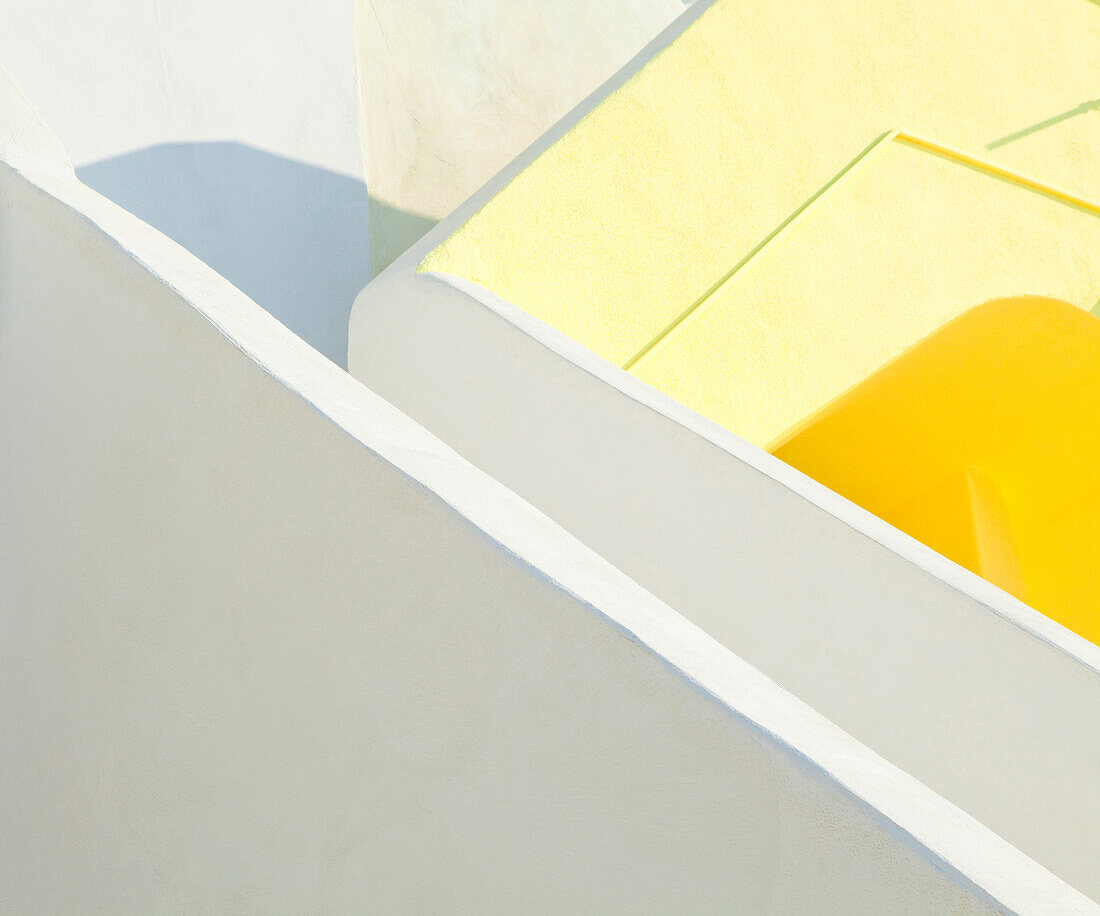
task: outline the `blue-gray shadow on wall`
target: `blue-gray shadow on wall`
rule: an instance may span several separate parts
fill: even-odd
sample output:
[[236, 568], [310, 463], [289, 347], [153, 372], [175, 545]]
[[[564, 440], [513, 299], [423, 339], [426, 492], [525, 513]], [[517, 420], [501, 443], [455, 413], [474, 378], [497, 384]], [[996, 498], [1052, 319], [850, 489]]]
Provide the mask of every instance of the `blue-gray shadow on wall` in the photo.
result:
[[234, 142], [164, 143], [77, 168], [80, 180], [182, 245], [226, 278], [294, 332], [342, 368], [346, 366], [348, 320], [355, 296], [371, 278], [368, 224], [368, 194], [364, 182]]

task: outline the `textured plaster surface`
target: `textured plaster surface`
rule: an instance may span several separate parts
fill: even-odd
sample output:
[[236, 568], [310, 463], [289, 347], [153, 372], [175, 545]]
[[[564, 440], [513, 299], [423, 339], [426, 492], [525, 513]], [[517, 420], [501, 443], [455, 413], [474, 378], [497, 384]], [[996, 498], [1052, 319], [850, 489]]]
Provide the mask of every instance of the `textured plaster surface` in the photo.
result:
[[[474, 281], [578, 341], [616, 365], [626, 366], [762, 244], [886, 130], [899, 129], [1094, 202], [1100, 201], [1100, 179], [1094, 162], [1100, 139], [1095, 60], [1100, 52], [1100, 7], [1085, 0], [1022, 4], [1010, 0], [849, 2], [810, 4], [799, 1], [751, 4], [722, 0], [686, 14], [684, 30], [528, 165], [426, 259], [422, 268]], [[979, 192], [937, 194], [927, 175], [916, 174], [901, 194], [925, 192], [913, 216], [955, 223], [956, 260], [982, 236]], [[756, 306], [765, 332], [774, 326], [781, 340], [767, 355], [792, 376], [806, 373], [796, 348], [788, 355], [786, 342], [817, 279], [812, 269], [795, 271], [789, 290]], [[857, 260], [861, 246], [885, 245], [906, 254], [894, 241], [904, 229], [906, 199], [895, 213], [888, 185], [878, 223], [856, 225], [842, 243], [844, 255]], [[882, 289], [892, 282], [919, 295], [933, 266], [929, 261], [917, 274], [875, 278]], [[784, 430], [753, 416], [738, 431], [761, 444]], [[771, 374], [750, 373], [763, 381], [752, 397], [766, 402], [784, 393]], [[949, 283], [959, 268], [951, 263], [934, 266]], [[996, 295], [1054, 292], [1026, 285]], [[876, 342], [881, 328], [862, 328]], [[819, 330], [806, 323], [808, 340]]]
[[355, 0], [357, 47], [361, 86], [368, 185], [372, 192], [371, 235], [373, 267], [378, 272], [477, 189], [637, 53], [684, 9], [680, 0], [525, 0], [521, 3], [493, 0]]
[[14, 911], [548, 911], [579, 910], [1086, 913], [1096, 908], [1020, 852], [804, 706], [308, 347], [215, 273], [161, 235], [80, 184], [25, 102], [0, 77], [0, 443], [0, 656], [0, 810], [0, 907]]
[[1055, 297], [1088, 311], [1100, 298], [1100, 209], [1088, 210], [896, 138], [880, 144], [845, 179], [824, 193], [783, 235], [772, 240], [631, 367], [631, 373], [758, 446], [771, 447], [783, 434], [961, 312], [995, 298], [1025, 293]]

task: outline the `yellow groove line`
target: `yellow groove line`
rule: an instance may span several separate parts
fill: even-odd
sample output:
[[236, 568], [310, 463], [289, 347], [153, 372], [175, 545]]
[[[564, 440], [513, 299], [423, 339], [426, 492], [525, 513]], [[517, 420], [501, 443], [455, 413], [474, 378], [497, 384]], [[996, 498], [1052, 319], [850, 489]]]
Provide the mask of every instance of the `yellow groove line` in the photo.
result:
[[960, 163], [995, 177], [1083, 210], [1100, 217], [1100, 206], [1060, 190], [1008, 171], [985, 161], [912, 135], [898, 132], [894, 137], [897, 141]]
[[982, 160], [912, 135], [893, 130], [886, 133], [876, 139], [757, 245], [742, 259], [622, 366], [623, 370], [630, 370], [662, 348], [673, 334], [690, 319], [704, 312], [711, 298], [749, 262], [767, 246], [785, 234], [804, 213], [874, 153], [890, 142], [896, 141], [959, 163], [1018, 186], [1044, 195], [1100, 217], [1100, 206], [1009, 171]]
[[786, 233], [791, 227], [812, 205], [849, 175], [874, 152], [892, 140], [898, 134], [895, 129], [881, 135], [862, 151], [828, 182], [820, 188], [716, 282], [621, 367], [625, 370], [629, 370], [661, 348], [671, 335], [689, 318], [703, 311], [709, 299], [765, 247]]

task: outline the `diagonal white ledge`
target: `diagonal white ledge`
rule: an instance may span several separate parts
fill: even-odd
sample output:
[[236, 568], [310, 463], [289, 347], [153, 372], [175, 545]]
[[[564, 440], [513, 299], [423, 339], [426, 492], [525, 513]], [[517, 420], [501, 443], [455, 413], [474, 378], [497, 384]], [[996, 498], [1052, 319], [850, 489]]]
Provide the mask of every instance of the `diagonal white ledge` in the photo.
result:
[[420, 275], [442, 282], [489, 309], [592, 376], [665, 417], [685, 427], [878, 544], [939, 579], [1008, 622], [1100, 674], [1100, 647], [939, 553], [751, 443], [650, 386], [483, 287], [461, 277], [430, 271]]
[[[535, 509], [472, 466], [422, 428], [312, 350], [215, 273], [149, 227], [78, 183], [59, 149], [0, 78], [0, 203], [25, 222], [5, 225], [0, 252], [19, 251], [21, 233], [52, 243], [41, 250], [42, 263], [6, 262], [0, 273], [5, 328], [17, 311], [62, 308], [60, 303], [35, 299], [35, 287], [21, 300], [19, 283], [34, 284], [36, 272], [56, 267], [48, 261], [78, 229], [82, 248], [76, 255], [116, 269], [126, 281], [147, 275], [156, 281], [136, 289], [120, 285], [115, 293], [136, 308], [169, 309], [179, 334], [173, 342], [183, 360], [196, 340], [211, 360], [205, 367], [215, 385], [222, 378], [237, 378], [226, 366], [244, 374], [271, 405], [252, 428], [262, 429], [285, 415], [296, 417], [289, 430], [310, 435], [287, 439], [279, 448], [306, 453], [347, 451], [351, 462], [341, 469], [349, 501], [348, 517], [379, 525], [378, 543], [363, 545], [337, 572], [355, 587], [354, 570], [371, 560], [370, 549], [383, 553], [388, 530], [413, 525], [425, 514], [431, 523], [426, 531], [447, 527], [455, 547], [483, 566], [485, 580], [507, 578], [531, 583], [521, 593], [548, 631], [573, 628], [587, 637], [569, 644], [565, 662], [574, 667], [594, 652], [615, 671], [641, 671], [634, 703], [654, 703], [666, 694], [677, 698], [667, 735], [638, 734], [638, 744], [610, 750], [606, 765], [623, 767], [621, 779], [630, 779], [632, 760], [649, 754], [651, 741], [685, 734], [709, 748], [722, 735], [748, 731], [768, 759], [786, 760], [790, 773], [755, 787], [766, 794], [789, 778], [811, 790], [807, 797], [840, 800], [829, 828], [847, 837], [849, 821], [868, 824], [870, 833], [829, 861], [830, 849], [810, 861], [789, 861], [760, 891], [781, 907], [787, 891], [785, 874], [809, 869], [804, 881], [837, 892], [834, 869], [868, 869], [849, 897], [819, 900], [820, 906], [849, 912], [880, 909], [877, 895], [889, 892], [915, 910], [933, 911], [946, 904], [1019, 913], [1096, 913], [1095, 905], [978, 822], [845, 734], [648, 593]], [[221, 716], [226, 706], [256, 698], [257, 679], [240, 676], [240, 658], [198, 655], [209, 620], [201, 607], [166, 608], [177, 633], [197, 642], [181, 647], [173, 639], [161, 644], [151, 630], [151, 611], [163, 609], [125, 603], [123, 584], [110, 577], [103, 585], [112, 599], [96, 605], [85, 582], [78, 591], [61, 591], [57, 605], [38, 602], [33, 590], [11, 588], [2, 611], [12, 634], [33, 633], [34, 640], [4, 639], [4, 723], [33, 742], [34, 730], [48, 731], [55, 743], [45, 760], [28, 756], [27, 744], [4, 745], [0, 796], [12, 812], [1, 830], [0, 901], [17, 908], [63, 908], [43, 906], [34, 889], [57, 896], [64, 884], [84, 906], [111, 900], [142, 909], [303, 906], [313, 893], [328, 904], [320, 909], [378, 902], [381, 887], [391, 891], [390, 900], [453, 905], [456, 891], [473, 893], [463, 880], [486, 879], [478, 874], [438, 876], [441, 887], [429, 883], [403, 888], [401, 873], [378, 874], [371, 859], [352, 856], [358, 862], [351, 872], [335, 869], [331, 852], [316, 873], [314, 860], [294, 863], [284, 856], [311, 850], [316, 824], [294, 820], [294, 807], [310, 805], [315, 816], [321, 803], [270, 753], [257, 761], [227, 754], [237, 746], [225, 732], [236, 720], [196, 721], [195, 714]], [[284, 651], [281, 663], [259, 680], [260, 695], [278, 696], [287, 704], [271, 722], [263, 716], [272, 710], [254, 709], [260, 726], [254, 726], [245, 746], [271, 744], [270, 732], [294, 734], [298, 728], [315, 738], [314, 717], [335, 706], [346, 690], [354, 708], [355, 700], [370, 708], [372, 691], [381, 689], [382, 672], [363, 671], [336, 649], [348, 642], [356, 653], [372, 645], [362, 634], [364, 620], [417, 628], [433, 605], [391, 608], [373, 603], [369, 592], [345, 596], [342, 608], [309, 608], [312, 625], [288, 630], [295, 640], [317, 652], [323, 678], [319, 690], [306, 698], [278, 692], [278, 685], [290, 677], [296, 684], [313, 661]], [[57, 677], [125, 677], [147, 651], [156, 675], [171, 687], [171, 696], [125, 694], [118, 707], [91, 707], [90, 721], [53, 706], [38, 710], [39, 694], [49, 694]], [[150, 742], [156, 752], [165, 735], [176, 738], [175, 754], [197, 753], [199, 761], [213, 766], [211, 782], [162, 762], [160, 768], [118, 779], [100, 759], [77, 751], [100, 748], [95, 727], [108, 730], [147, 722], [133, 717], [152, 701], [152, 716], [164, 716], [153, 736], [139, 730], [107, 751], [112, 767]], [[244, 797], [278, 776], [302, 793], [285, 801], [295, 828], [286, 836], [275, 825], [263, 831], [259, 851], [247, 850], [251, 834], [229, 816]], [[101, 828], [111, 841], [101, 848], [70, 848], [61, 836], [50, 838], [45, 820], [30, 834], [19, 833], [26, 805], [42, 805], [52, 792], [79, 793], [81, 816], [65, 832]], [[103, 445], [76, 438], [56, 465], [54, 455], [37, 456], [39, 467], [68, 469], [51, 482], [79, 505], [69, 512], [98, 504], [80, 502], [82, 475], [104, 487], [127, 482], [106, 479], [112, 470], [90, 450]], [[411, 514], [373, 520], [362, 517], [370, 505], [358, 506], [356, 484], [393, 471], [423, 498], [409, 504]], [[77, 347], [39, 357], [57, 363], [44, 371], [56, 371], [65, 380], [59, 387], [42, 386], [32, 410], [51, 414], [82, 403]], [[236, 608], [227, 637], [242, 640], [241, 650], [258, 639], [263, 650], [281, 648], [264, 643], [294, 608], [261, 603]], [[34, 665], [46, 648], [66, 649], [65, 627], [91, 627], [89, 637], [117, 628], [118, 657], [95, 659], [88, 644], [45, 672]], [[555, 668], [553, 656], [532, 683], [525, 672], [539, 661], [538, 653], [521, 659], [509, 683], [530, 698], [529, 714], [540, 713], [539, 697], [557, 702], [553, 682], [570, 675]], [[4, 455], [24, 461], [18, 471], [33, 470], [35, 428], [12, 428], [9, 417], [22, 417], [27, 403], [8, 403], [1, 414]], [[565, 868], [557, 879], [578, 881], [578, 887], [542, 886], [536, 909], [571, 902], [594, 867], [596, 887], [604, 876], [598, 847], [586, 868]], [[447, 710], [445, 692], [478, 687], [465, 682], [471, 675], [460, 666], [430, 691], [410, 697], [406, 712], [439, 707], [442, 724]], [[369, 716], [351, 719], [343, 744], [308, 745], [297, 764], [312, 771], [355, 744], [354, 727], [368, 727]], [[229, 833], [206, 835], [188, 813], [212, 793], [213, 810], [230, 809], [222, 826]], [[106, 374], [117, 368], [101, 360], [105, 353], [124, 360], [133, 341], [86, 340], [94, 366]], [[505, 594], [491, 590], [450, 596], [474, 615], [492, 613]], [[476, 841], [487, 826], [463, 807], [451, 826], [459, 844]], [[487, 642], [467, 646], [456, 630], [450, 650], [472, 666], [497, 649]], [[802, 810], [765, 810], [761, 828], [793, 817], [784, 839], [799, 839]], [[81, 885], [87, 855], [112, 883], [95, 896]], [[528, 743], [546, 726], [526, 719], [506, 721], [512, 741]], [[23, 499], [14, 465], [0, 479], [0, 491], [6, 506]], [[120, 518], [105, 516], [96, 536], [107, 544], [104, 554], [93, 554], [113, 563], [112, 541]], [[178, 546], [181, 533], [173, 525], [149, 529], [156, 549]], [[40, 548], [32, 532], [0, 528], [8, 547]], [[227, 888], [218, 867], [226, 858], [244, 873], [243, 891]], [[739, 874], [734, 861], [709, 879], [725, 881], [731, 894], [753, 874]], [[684, 899], [684, 909], [724, 909], [730, 898]], [[200, 432], [211, 393], [199, 391], [187, 409], [196, 412]], [[728, 777], [735, 782], [760, 761], [729, 759]], [[146, 449], [153, 460], [189, 462], [170, 447]], [[550, 706], [550, 713], [586, 716], [587, 705], [568, 695], [573, 708]], [[34, 381], [0, 372], [16, 398]], [[211, 705], [194, 700], [194, 692], [211, 685], [220, 690]], [[416, 684], [397, 684], [387, 695], [400, 705]], [[899, 889], [887, 886], [891, 867], [908, 869]], [[523, 649], [544, 639], [537, 627], [512, 648]], [[499, 862], [480, 867], [508, 890]], [[133, 485], [133, 500], [158, 486], [153, 479]], [[37, 557], [7, 553], [4, 562], [36, 565]], [[189, 587], [185, 576], [160, 595], [168, 598]], [[215, 335], [181, 322], [196, 314]], [[69, 780], [50, 783], [51, 774], [76, 766]], [[410, 557], [409, 590], [423, 585]], [[502, 607], [501, 621], [527, 611], [526, 607]], [[61, 553], [50, 575], [64, 577], [66, 557]], [[9, 589], [18, 571], [7, 567], [0, 588]], [[136, 859], [114, 857], [135, 841]], [[210, 500], [201, 478], [191, 496]], [[548, 839], [535, 831], [523, 838], [533, 845]], [[336, 646], [319, 640], [318, 632], [339, 637]], [[182, 855], [189, 869], [170, 878]], [[649, 897], [653, 905], [670, 904], [675, 897]], [[350, 806], [346, 796], [332, 802], [343, 813]], [[235, 488], [213, 501], [234, 503]], [[167, 491], [191, 485], [184, 474]], [[495, 775], [506, 782], [517, 778], [509, 769]], [[676, 780], [651, 792], [676, 791]], [[507, 896], [486, 899], [506, 909]], [[27, 849], [39, 851], [32, 864], [26, 864]], [[74, 551], [88, 547], [69, 534]], [[476, 576], [464, 586], [475, 591], [481, 583]], [[386, 675], [403, 671], [398, 658]], [[404, 773], [368, 774], [386, 780]], [[16, 874], [17, 862], [35, 871]], [[148, 391], [132, 391], [134, 399], [148, 397]], [[248, 486], [244, 475], [234, 478], [239, 487]], [[632, 876], [645, 887], [646, 872]], [[364, 877], [384, 883], [363, 887]], [[111, 404], [101, 404], [112, 423]], [[199, 385], [203, 376], [183, 374]], [[107, 325], [111, 315], [92, 316]], [[200, 532], [212, 541], [220, 532]], [[286, 555], [286, 564], [306, 563]], [[269, 494], [277, 508], [281, 494]]]

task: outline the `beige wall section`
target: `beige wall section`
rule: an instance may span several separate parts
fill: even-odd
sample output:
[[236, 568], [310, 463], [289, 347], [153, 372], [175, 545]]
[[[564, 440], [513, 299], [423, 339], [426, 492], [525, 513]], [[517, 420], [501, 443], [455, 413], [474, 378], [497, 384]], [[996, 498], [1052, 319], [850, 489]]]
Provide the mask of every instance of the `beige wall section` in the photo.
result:
[[412, 251], [362, 293], [353, 312], [351, 372], [492, 476], [510, 487], [687, 618], [878, 752], [963, 808], [1077, 887], [1100, 899], [1100, 782], [1095, 778], [1100, 749], [1100, 649], [736, 437], [509, 306], [412, 271], [424, 250]]
[[1088, 913], [1096, 908], [1016, 850], [782, 691], [316, 353], [201, 263], [78, 183], [54, 146], [27, 149], [42, 127], [8, 86], [1, 89], [0, 146], [0, 172], [0, 735], [0, 910], [18, 912], [635, 911]]
[[362, 99], [368, 186], [371, 196], [372, 267], [379, 272], [437, 221], [451, 211], [638, 52], [683, 10], [682, 0], [466, 0], [356, 0], [356, 36]]
[[82, 181], [183, 245], [337, 364], [345, 365], [349, 311], [359, 289], [370, 279], [367, 189], [365, 183], [351, 0], [0, 0], [0, 62], [35, 102], [68, 151]]

